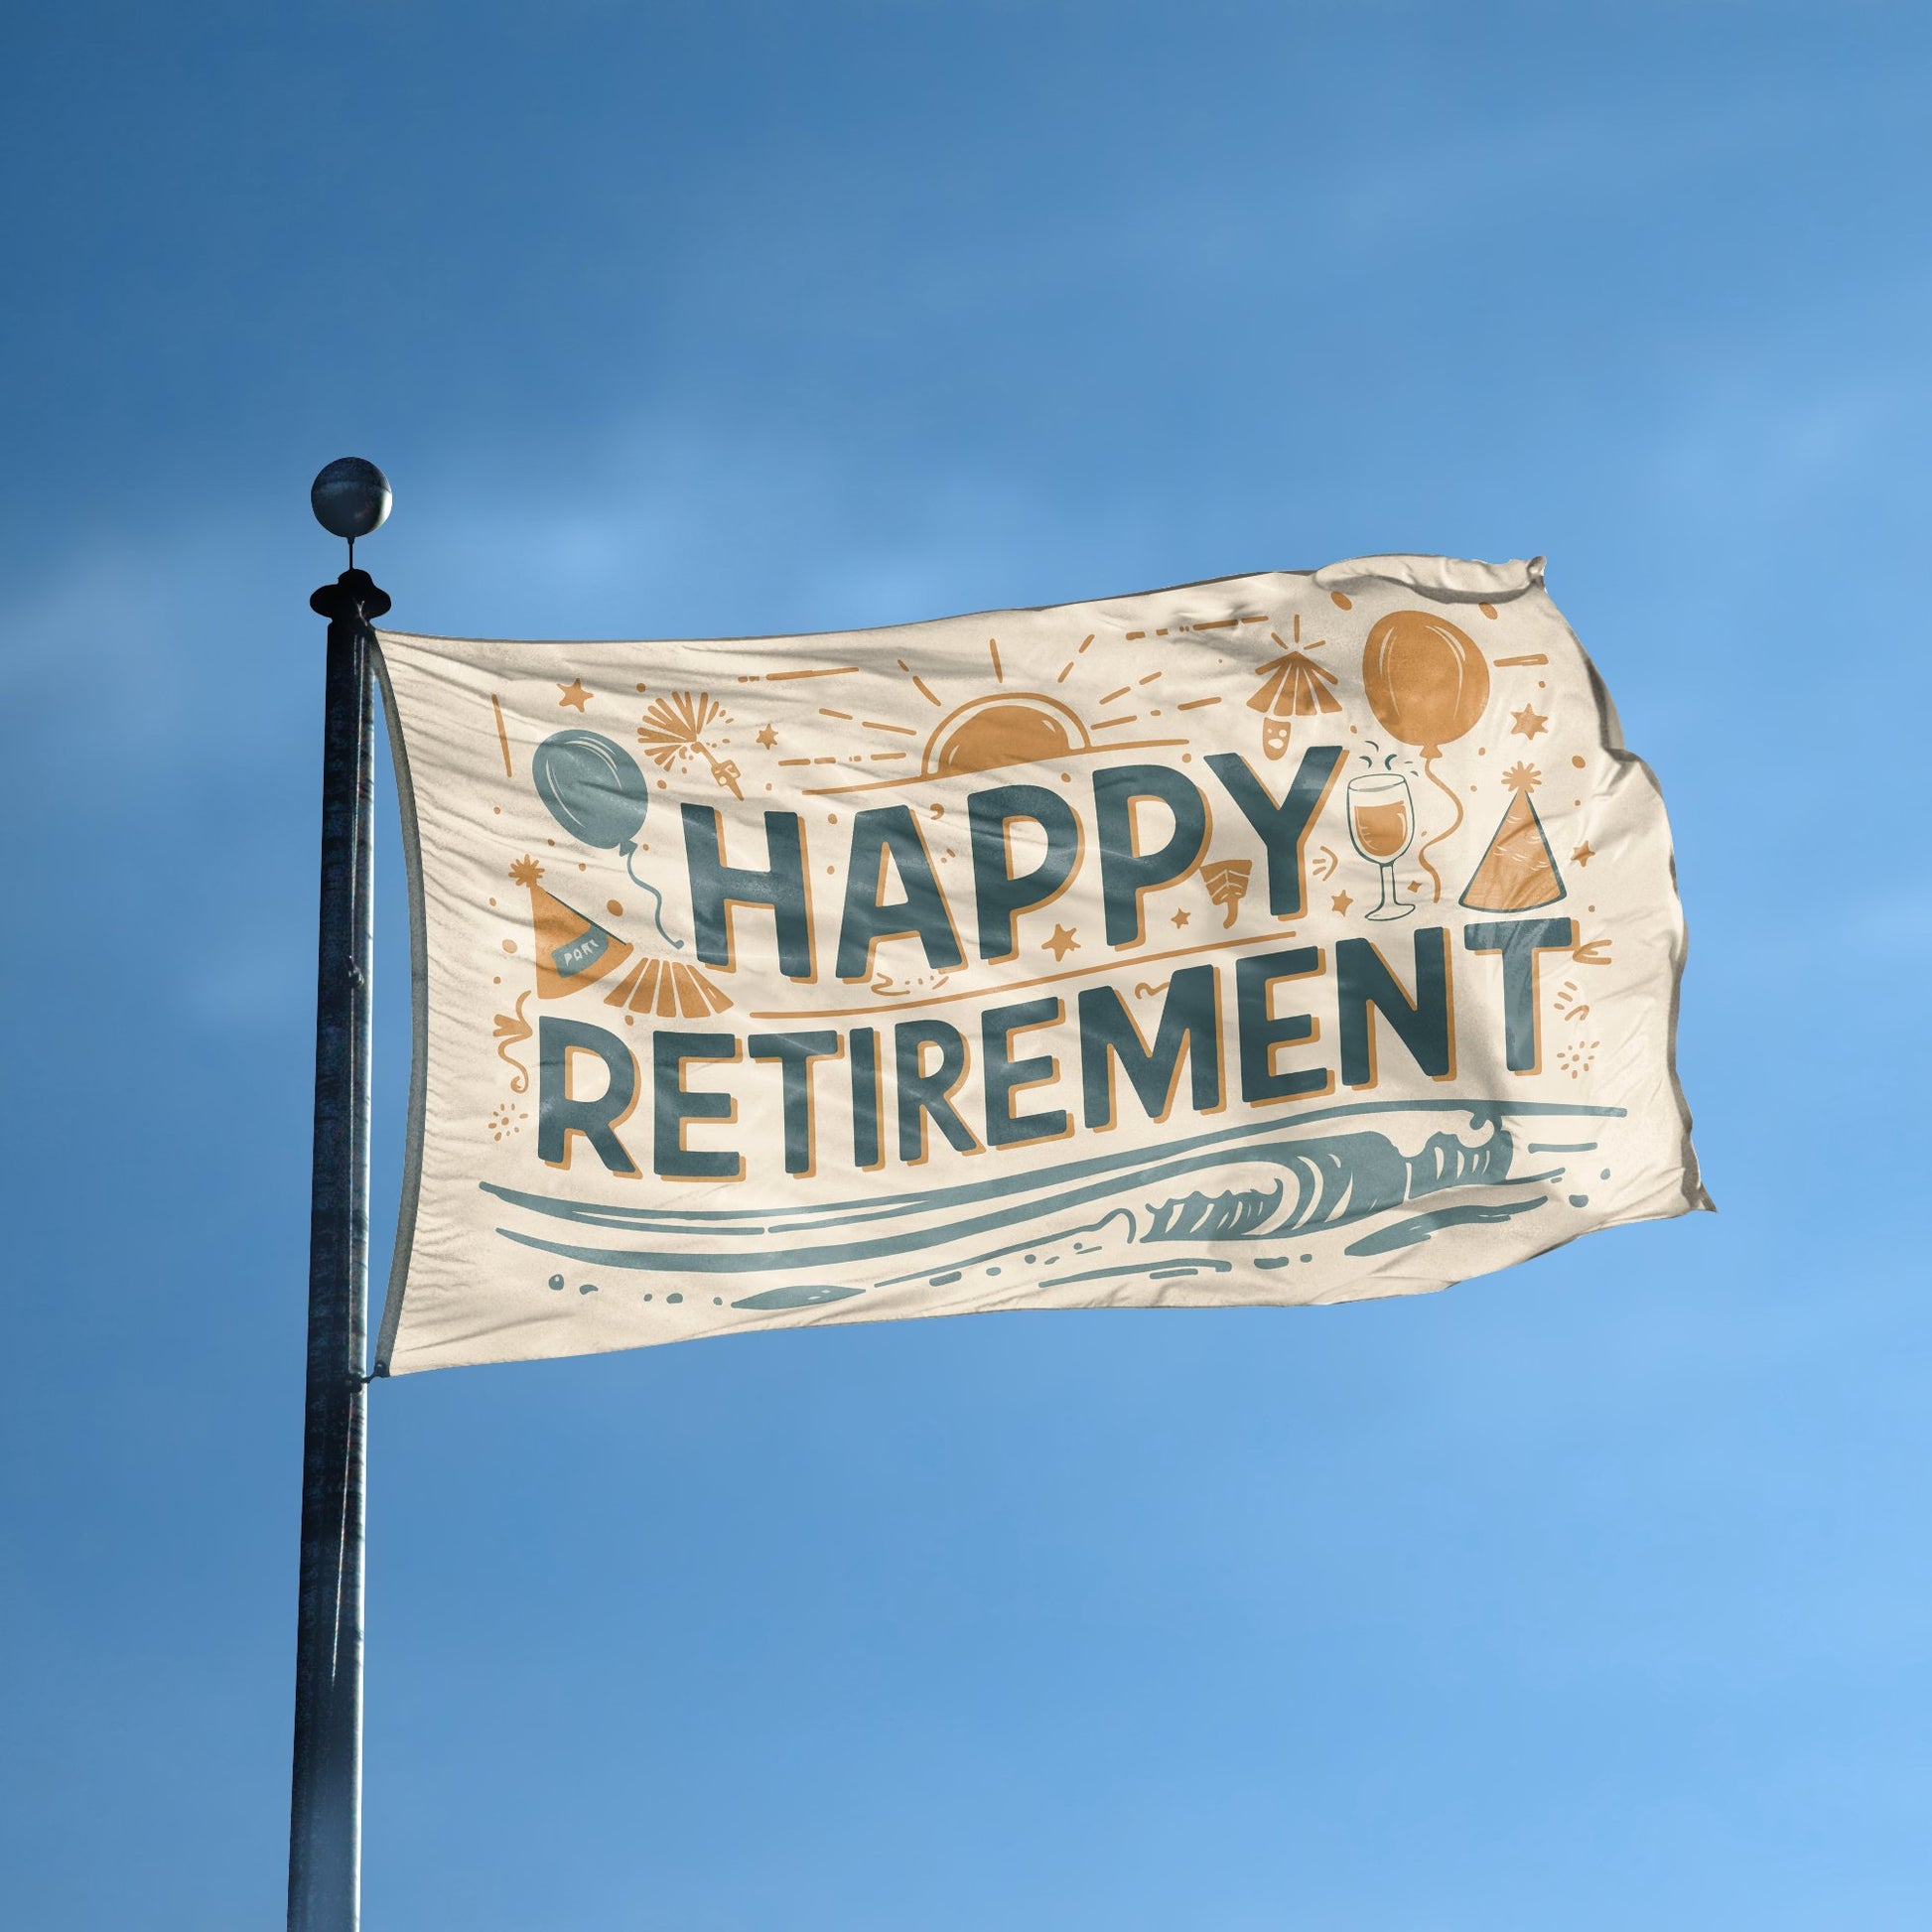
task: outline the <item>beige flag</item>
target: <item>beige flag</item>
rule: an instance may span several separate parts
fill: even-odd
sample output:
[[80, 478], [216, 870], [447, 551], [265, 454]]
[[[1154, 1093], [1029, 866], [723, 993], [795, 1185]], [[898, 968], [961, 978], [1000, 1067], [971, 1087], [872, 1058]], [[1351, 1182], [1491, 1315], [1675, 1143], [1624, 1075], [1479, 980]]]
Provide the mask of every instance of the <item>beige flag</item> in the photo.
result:
[[415, 1052], [408, 1173], [378, 1360], [385, 1371], [584, 1353], [759, 1328], [1027, 1308], [1295, 1306], [1427, 1291], [1522, 1260], [1597, 1227], [1706, 1207], [1672, 1056], [1684, 937], [1664, 806], [1584, 651], [1543, 589], [1541, 566], [1392, 555], [1077, 604], [838, 634], [666, 642], [523, 643], [381, 633], [381, 667], [402, 790], [414, 913]]

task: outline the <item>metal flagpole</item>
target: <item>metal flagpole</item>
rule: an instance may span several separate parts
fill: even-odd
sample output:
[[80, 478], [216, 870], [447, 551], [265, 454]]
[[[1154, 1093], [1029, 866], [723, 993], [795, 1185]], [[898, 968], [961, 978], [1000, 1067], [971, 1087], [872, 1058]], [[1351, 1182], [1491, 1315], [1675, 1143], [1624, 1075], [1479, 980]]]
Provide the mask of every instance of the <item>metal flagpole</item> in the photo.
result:
[[383, 473], [361, 459], [341, 459], [317, 476], [311, 501], [323, 527], [349, 540], [349, 569], [311, 597], [312, 608], [328, 620], [309, 1309], [288, 1914], [289, 1932], [354, 1932], [359, 1922], [362, 1655], [363, 1618], [373, 816], [373, 699], [370, 622], [390, 609], [390, 600], [353, 562], [353, 540], [380, 526], [392, 498]]

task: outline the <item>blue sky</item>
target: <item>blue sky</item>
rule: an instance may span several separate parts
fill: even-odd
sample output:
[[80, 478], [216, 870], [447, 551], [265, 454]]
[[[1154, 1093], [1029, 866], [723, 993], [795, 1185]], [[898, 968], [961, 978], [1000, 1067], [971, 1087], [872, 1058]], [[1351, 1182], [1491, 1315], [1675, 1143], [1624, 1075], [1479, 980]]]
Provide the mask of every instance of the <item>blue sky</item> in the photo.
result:
[[[62, 7], [9, 24], [0, 630], [9, 898], [4, 1155], [11, 1343], [0, 1358], [0, 1863], [19, 1924], [205, 1932], [272, 1924], [281, 1909], [299, 1459], [322, 631], [305, 599], [341, 562], [304, 500], [321, 463], [356, 451], [388, 468], [399, 507], [364, 553], [407, 628], [504, 635], [686, 634], [844, 627], [1411, 548], [1492, 558], [1537, 553], [1667, 791], [1692, 934], [1681, 1059], [1718, 1216], [1613, 1232], [1437, 1298], [1324, 1311], [1072, 1315], [864, 1326], [415, 1378], [374, 1391], [366, 1875], [369, 1925], [824, 1932], [1922, 1926], [1932, 1903], [1924, 1173], [1926, 657], [1929, 20], [1911, 6], [899, 5]], [[407, 1049], [400, 861], [383, 848], [379, 1184], [393, 1189]]]

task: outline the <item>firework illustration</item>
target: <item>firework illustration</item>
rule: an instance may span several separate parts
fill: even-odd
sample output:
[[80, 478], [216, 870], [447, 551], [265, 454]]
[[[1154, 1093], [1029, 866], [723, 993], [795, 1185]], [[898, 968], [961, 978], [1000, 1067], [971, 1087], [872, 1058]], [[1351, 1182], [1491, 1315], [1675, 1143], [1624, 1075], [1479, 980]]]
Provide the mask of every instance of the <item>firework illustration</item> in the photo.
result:
[[654, 700], [647, 706], [637, 736], [647, 758], [663, 772], [682, 766], [696, 757], [709, 766], [715, 781], [741, 799], [740, 768], [732, 760], [720, 759], [705, 740], [733, 722], [720, 703], [706, 694], [678, 692]]
[[1593, 1065], [1595, 1052], [1601, 1043], [1599, 1039], [1590, 1039], [1560, 1047], [1556, 1057], [1556, 1067], [1559, 1072], [1567, 1072], [1573, 1080], [1578, 1079]]

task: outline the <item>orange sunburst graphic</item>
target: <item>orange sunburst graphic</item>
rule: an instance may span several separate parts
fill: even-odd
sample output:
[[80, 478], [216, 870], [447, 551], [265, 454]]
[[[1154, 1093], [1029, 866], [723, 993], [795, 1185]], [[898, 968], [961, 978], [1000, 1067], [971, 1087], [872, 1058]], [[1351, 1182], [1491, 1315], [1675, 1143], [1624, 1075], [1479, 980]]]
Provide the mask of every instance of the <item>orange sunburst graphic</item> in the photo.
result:
[[995, 770], [1011, 764], [1051, 760], [1093, 751], [1086, 724], [1070, 707], [1057, 700], [1035, 693], [999, 694], [972, 699], [954, 711], [935, 728], [926, 742], [921, 775], [936, 776]]
[[[1065, 699], [1040, 690], [1011, 687], [997, 637], [987, 639], [989, 679], [973, 678], [977, 691], [962, 701], [951, 701], [932, 685], [957, 681], [928, 666], [916, 672], [904, 658], [896, 661], [921, 702], [942, 715], [923, 733], [917, 727], [828, 710], [825, 715], [856, 724], [861, 731], [924, 742], [918, 754], [902, 748], [867, 754], [867, 762], [894, 763], [918, 759], [917, 769], [883, 773], [854, 782], [810, 788], [806, 795], [825, 796], [926, 783], [934, 779], [1032, 765], [1061, 765], [1111, 753], [1186, 744], [1180, 736], [1107, 737], [1162, 714], [1158, 708], [1145, 715], [1133, 702], [1164, 676], [1160, 668], [1143, 674], [1096, 699], [1090, 717]], [[1084, 637], [1051, 681], [1063, 687], [1094, 639]]]

